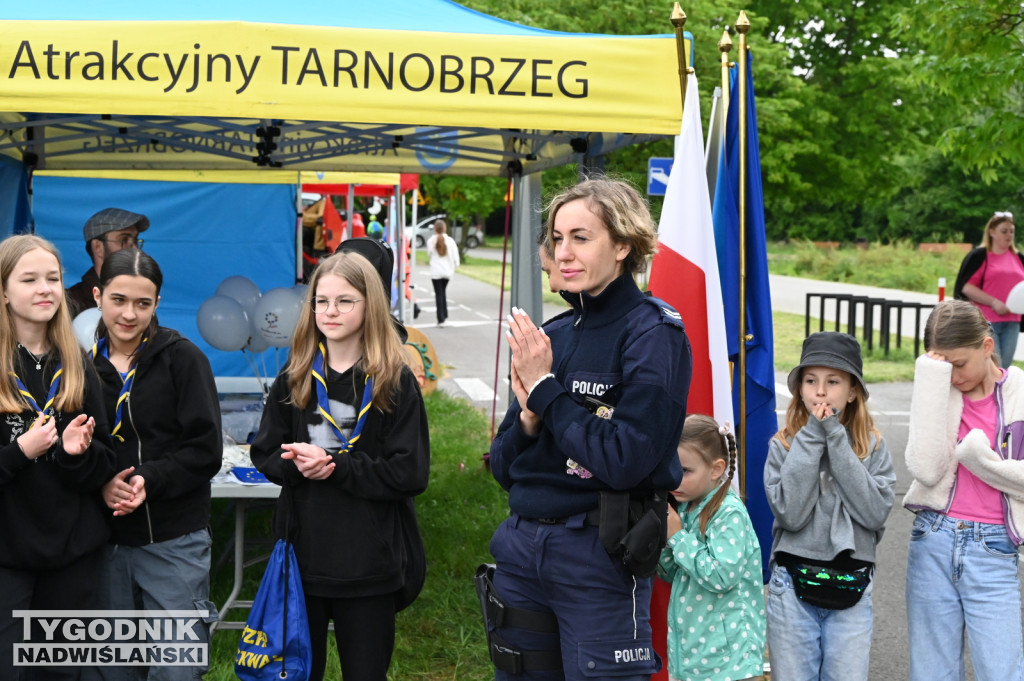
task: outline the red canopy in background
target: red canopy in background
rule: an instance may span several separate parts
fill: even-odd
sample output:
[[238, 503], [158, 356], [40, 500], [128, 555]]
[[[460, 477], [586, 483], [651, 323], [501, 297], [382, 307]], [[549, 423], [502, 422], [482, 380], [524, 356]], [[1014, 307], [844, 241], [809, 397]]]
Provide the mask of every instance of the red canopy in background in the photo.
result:
[[[334, 252], [344, 238], [347, 224], [341, 217], [331, 201], [327, 201], [323, 216], [323, 225], [325, 241], [329, 251]], [[302, 191], [331, 196], [348, 196], [350, 184], [346, 183], [313, 183], [302, 183]], [[393, 197], [396, 185], [352, 183], [354, 196]], [[418, 174], [401, 173], [400, 177], [399, 192], [403, 194], [418, 187]], [[354, 213], [352, 237], [365, 236], [365, 228], [360, 214]]]

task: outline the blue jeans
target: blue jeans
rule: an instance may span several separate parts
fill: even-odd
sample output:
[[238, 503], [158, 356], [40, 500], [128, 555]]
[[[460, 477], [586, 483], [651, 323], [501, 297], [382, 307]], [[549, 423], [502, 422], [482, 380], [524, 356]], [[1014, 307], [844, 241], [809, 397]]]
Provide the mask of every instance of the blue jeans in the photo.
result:
[[842, 610], [830, 610], [808, 605], [796, 596], [790, 574], [784, 566], [775, 565], [769, 583], [766, 605], [767, 617], [767, 640], [773, 679], [789, 681], [864, 681], [868, 679], [869, 657], [873, 625], [872, 596], [874, 581], [869, 584], [858, 603], [850, 608]]
[[[121, 610], [209, 610], [209, 615], [192, 630], [200, 637], [199, 644], [209, 643], [209, 624], [217, 620], [217, 607], [209, 599], [209, 578], [211, 551], [211, 536], [208, 528], [165, 541], [137, 547], [117, 545], [110, 548], [109, 609]], [[100, 667], [101, 675], [108, 680], [147, 679], [151, 681], [183, 681], [201, 678], [208, 668], [204, 666], [166, 666], [140, 667]]]
[[964, 679], [964, 658], [963, 637], [965, 629], [977, 681], [1019, 681], [1024, 678], [1020, 588], [1017, 575], [1018, 555], [1003, 526], [955, 519], [932, 511], [922, 511], [917, 514], [911, 533], [907, 565], [906, 594], [910, 647], [910, 681], [956, 681]]
[[1001, 365], [1004, 369], [1009, 367], [1012, 363], [1021, 330], [1021, 324], [1018, 322], [993, 322], [994, 337], [996, 348], [999, 354]]

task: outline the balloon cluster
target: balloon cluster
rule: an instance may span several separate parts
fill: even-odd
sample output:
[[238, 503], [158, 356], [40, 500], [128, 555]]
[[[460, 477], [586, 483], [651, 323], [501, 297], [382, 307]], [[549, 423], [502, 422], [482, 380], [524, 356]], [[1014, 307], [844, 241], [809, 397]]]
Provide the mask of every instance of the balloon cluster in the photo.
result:
[[224, 351], [244, 350], [255, 354], [264, 352], [270, 347], [289, 347], [299, 319], [304, 297], [304, 286], [272, 288], [262, 294], [256, 284], [244, 276], [236, 275], [225, 278], [219, 285], [214, 295], [202, 303], [197, 314], [197, 327], [204, 340], [214, 348]]

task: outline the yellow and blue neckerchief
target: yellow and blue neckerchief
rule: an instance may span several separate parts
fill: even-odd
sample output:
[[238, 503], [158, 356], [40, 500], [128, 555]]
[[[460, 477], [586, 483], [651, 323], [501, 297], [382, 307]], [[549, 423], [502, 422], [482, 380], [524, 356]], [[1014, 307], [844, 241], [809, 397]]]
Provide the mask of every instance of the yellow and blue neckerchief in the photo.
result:
[[[122, 425], [122, 415], [124, 405], [130, 394], [136, 372], [136, 364], [134, 361], [124, 378], [122, 386], [116, 403], [115, 422], [111, 434], [123, 443], [125, 438], [118, 433]], [[94, 361], [97, 356], [101, 354], [108, 358], [108, 340], [105, 335], [95, 343], [89, 353], [90, 360]], [[141, 353], [149, 337], [144, 337], [135, 352], [136, 359]]]
[[41, 409], [33, 396], [24, 384], [16, 372], [12, 371], [9, 373], [15, 380], [18, 391], [27, 401], [34, 412], [41, 412], [48, 416], [52, 416], [54, 413], [53, 405], [60, 386], [63, 369], [61, 363], [57, 362], [56, 370], [51, 380], [46, 401]]
[[372, 402], [373, 380], [371, 376], [366, 376], [363, 396], [356, 423], [350, 438], [346, 438], [331, 415], [325, 376], [327, 375], [326, 352], [323, 344], [321, 341], [313, 361], [311, 373], [315, 383], [317, 398], [317, 410], [330, 425], [342, 445], [339, 453], [346, 453], [350, 451], [360, 436], [366, 421]]

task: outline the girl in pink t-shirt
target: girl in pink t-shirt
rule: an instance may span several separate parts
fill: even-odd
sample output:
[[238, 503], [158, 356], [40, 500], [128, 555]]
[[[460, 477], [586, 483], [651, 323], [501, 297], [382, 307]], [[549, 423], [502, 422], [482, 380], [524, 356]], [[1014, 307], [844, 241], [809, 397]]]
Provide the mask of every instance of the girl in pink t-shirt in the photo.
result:
[[1016, 366], [1004, 371], [996, 362], [994, 341], [988, 322], [978, 308], [962, 300], [939, 302], [926, 323], [924, 340], [927, 353], [917, 360], [912, 400], [906, 464], [914, 479], [904, 499], [904, 506], [916, 513], [908, 554], [906, 597], [910, 643], [910, 681], [962, 678], [965, 659], [963, 642], [965, 630], [977, 681], [1024, 680], [1020, 589], [1017, 574], [1018, 548], [1024, 541], [1024, 374]]

